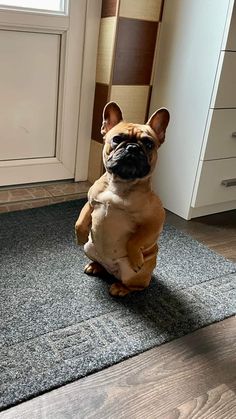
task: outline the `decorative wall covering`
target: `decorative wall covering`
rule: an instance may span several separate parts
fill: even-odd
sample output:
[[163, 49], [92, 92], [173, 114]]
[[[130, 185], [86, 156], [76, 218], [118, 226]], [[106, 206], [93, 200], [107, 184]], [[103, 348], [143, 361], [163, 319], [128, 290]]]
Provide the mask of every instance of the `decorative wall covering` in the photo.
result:
[[92, 183], [100, 176], [103, 170], [102, 161], [102, 137], [100, 133], [103, 108], [108, 101], [114, 100], [121, 106], [125, 118], [133, 122], [142, 123], [146, 122], [152, 85], [152, 75], [159, 23], [161, 19], [163, 4], [163, 0], [102, 0], [102, 8], [97, 60], [96, 83], [91, 140], [89, 171], [89, 179]]

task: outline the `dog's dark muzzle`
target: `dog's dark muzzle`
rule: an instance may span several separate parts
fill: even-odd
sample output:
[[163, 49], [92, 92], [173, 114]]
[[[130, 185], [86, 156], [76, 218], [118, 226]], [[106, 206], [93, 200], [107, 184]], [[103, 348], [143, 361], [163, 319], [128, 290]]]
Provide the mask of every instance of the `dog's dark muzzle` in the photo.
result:
[[130, 180], [138, 178], [142, 178], [146, 176], [150, 171], [150, 166], [146, 155], [142, 149], [139, 145], [134, 143], [129, 143], [124, 149], [123, 147], [114, 152], [114, 153], [110, 159], [109, 158], [106, 165], [108, 171], [122, 178], [123, 179]]

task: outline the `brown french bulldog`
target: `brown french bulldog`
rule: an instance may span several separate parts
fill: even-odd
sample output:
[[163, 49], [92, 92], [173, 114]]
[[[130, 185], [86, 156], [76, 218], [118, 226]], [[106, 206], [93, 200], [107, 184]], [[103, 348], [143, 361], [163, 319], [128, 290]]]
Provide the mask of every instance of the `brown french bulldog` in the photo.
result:
[[101, 132], [104, 136], [105, 143], [103, 151], [103, 160], [106, 171], [93, 185], [88, 192], [88, 201], [83, 208], [75, 225], [76, 236], [78, 244], [84, 244], [84, 252], [92, 261], [85, 268], [85, 272], [89, 275], [101, 275], [106, 271], [116, 277], [118, 281], [110, 287], [110, 293], [115, 296], [123, 296], [134, 290], [141, 290], [149, 285], [152, 273], [156, 263], [158, 248], [157, 241], [162, 230], [165, 218], [165, 213], [161, 201], [152, 190], [151, 183], [151, 176], [157, 162], [157, 150], [164, 141], [165, 133], [169, 120], [169, 112], [163, 108], [158, 110], [153, 114], [145, 125], [124, 122], [121, 110], [115, 102], [110, 102], [104, 108]]

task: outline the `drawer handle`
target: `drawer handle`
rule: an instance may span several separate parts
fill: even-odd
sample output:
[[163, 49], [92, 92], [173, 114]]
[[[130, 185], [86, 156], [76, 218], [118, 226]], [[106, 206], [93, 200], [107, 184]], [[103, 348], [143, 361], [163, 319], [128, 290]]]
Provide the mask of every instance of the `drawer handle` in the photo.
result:
[[236, 186], [236, 178], [231, 178], [233, 179], [226, 179], [221, 182], [222, 185], [226, 187]]
[[236, 132], [233, 132], [232, 135], [232, 137], [236, 137]]

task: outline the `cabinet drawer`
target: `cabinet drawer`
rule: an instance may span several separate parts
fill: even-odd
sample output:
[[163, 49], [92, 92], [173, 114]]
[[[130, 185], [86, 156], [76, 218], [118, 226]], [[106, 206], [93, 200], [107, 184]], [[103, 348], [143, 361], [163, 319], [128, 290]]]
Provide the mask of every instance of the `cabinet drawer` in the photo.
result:
[[216, 80], [211, 103], [211, 108], [236, 108], [236, 52], [221, 52], [217, 73]]
[[[201, 162], [198, 171], [197, 179], [196, 179], [193, 197], [192, 202], [192, 207], [197, 207], [230, 201], [236, 201], [236, 158], [227, 159], [206, 161]], [[235, 179], [235, 185], [229, 186], [222, 184], [222, 181], [232, 180]]]
[[206, 144], [205, 149], [202, 154], [201, 159], [206, 160], [211, 160], [225, 158], [236, 157], [236, 109], [221, 109], [213, 110], [211, 109], [209, 114], [208, 121], [205, 134], [204, 143]]

